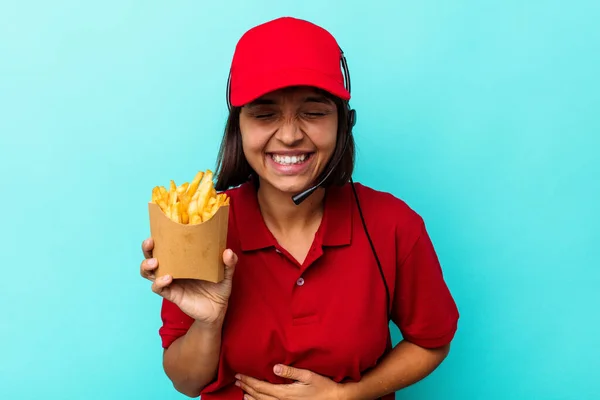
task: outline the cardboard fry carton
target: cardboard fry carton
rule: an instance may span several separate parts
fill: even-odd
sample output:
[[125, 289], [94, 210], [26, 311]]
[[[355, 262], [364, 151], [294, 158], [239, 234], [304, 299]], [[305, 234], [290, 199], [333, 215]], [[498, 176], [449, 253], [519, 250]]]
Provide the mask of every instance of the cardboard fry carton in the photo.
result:
[[156, 273], [157, 278], [169, 274], [175, 279], [198, 279], [217, 283], [224, 279], [224, 272], [223, 253], [226, 248], [228, 227], [229, 205], [222, 205], [211, 218], [203, 222], [195, 224], [184, 224], [174, 221], [165, 215], [158, 204], [149, 201], [148, 205], [150, 224], [150, 232], [154, 242], [153, 257], [158, 260], [158, 267]]
[[168, 189], [162, 186], [155, 186], [152, 191], [152, 199], [148, 204], [150, 223], [150, 232], [154, 242], [153, 256], [158, 260], [157, 278], [169, 274], [175, 279], [196, 279], [218, 283], [224, 278], [224, 266], [222, 258], [227, 242], [229, 207], [229, 200], [226, 194], [216, 192], [213, 185], [213, 171], [208, 170], [197, 172], [192, 181], [177, 185], [171, 179]]

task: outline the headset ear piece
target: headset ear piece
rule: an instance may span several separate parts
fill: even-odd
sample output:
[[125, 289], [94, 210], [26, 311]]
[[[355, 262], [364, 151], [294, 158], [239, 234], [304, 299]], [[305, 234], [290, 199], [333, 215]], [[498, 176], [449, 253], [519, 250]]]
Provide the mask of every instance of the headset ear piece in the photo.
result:
[[228, 75], [226, 87], [226, 102], [228, 110], [231, 111], [232, 107], [230, 102], [231, 94], [231, 70], [230, 70]]
[[348, 122], [349, 128], [353, 128], [356, 123], [356, 112], [354, 109], [350, 109], [352, 110], [349, 110], [348, 118]]

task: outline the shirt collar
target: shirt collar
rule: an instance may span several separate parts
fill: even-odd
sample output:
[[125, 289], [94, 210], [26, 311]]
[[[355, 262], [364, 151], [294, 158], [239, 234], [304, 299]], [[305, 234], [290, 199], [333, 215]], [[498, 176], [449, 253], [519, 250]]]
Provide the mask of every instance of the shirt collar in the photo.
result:
[[[263, 219], [258, 202], [256, 188], [252, 182], [247, 182], [239, 187], [240, 192], [235, 207], [235, 218], [242, 251], [251, 251], [276, 246], [276, 240], [267, 227]], [[338, 246], [350, 244], [352, 235], [352, 193], [350, 185], [347, 184], [341, 187], [328, 187], [324, 200], [324, 213], [322, 222], [316, 237], [325, 246]]]

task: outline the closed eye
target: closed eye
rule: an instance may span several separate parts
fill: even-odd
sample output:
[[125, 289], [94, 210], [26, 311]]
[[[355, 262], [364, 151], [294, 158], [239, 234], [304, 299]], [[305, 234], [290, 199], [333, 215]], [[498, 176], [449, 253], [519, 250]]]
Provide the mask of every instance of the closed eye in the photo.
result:
[[321, 112], [308, 112], [304, 114], [309, 118], [317, 118], [322, 117], [326, 115], [327, 115], [327, 113]]
[[275, 115], [272, 113], [268, 113], [266, 114], [258, 114], [254, 116], [255, 118], [260, 119], [264, 119], [269, 118]]

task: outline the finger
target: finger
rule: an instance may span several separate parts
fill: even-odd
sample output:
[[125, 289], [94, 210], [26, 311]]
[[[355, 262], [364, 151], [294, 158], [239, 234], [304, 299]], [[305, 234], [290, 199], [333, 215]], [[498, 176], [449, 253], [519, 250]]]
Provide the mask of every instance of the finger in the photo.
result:
[[274, 366], [273, 370], [276, 375], [285, 378], [304, 383], [310, 383], [313, 375], [310, 371], [280, 364]]
[[236, 265], [238, 260], [238, 258], [236, 254], [230, 249], [226, 249], [223, 254], [223, 260], [224, 264], [228, 267], [232, 267]]
[[235, 376], [237, 378], [236, 385], [240, 386], [244, 391], [254, 397], [258, 400], [268, 399], [270, 400], [278, 398], [277, 394], [278, 394], [277, 390], [278, 386], [264, 381], [261, 381], [251, 377], [239, 374]]
[[150, 280], [154, 280], [155, 278], [155, 271], [158, 266], [158, 261], [153, 258], [149, 258], [151, 259], [146, 259], [142, 261], [140, 268], [140, 272], [142, 276], [143, 277]]
[[233, 276], [238, 259], [237, 255], [230, 249], [227, 249], [223, 254], [223, 260], [225, 264], [224, 279], [226, 281], [231, 281]]
[[158, 278], [153, 281], [151, 288], [153, 292], [169, 300], [170, 290], [172, 289], [168, 286], [172, 283], [172, 277], [169, 275], [165, 275]]
[[242, 389], [245, 392], [244, 399], [251, 400], [278, 400], [277, 398], [260, 392], [252, 386], [240, 380], [236, 381], [236, 385]]
[[154, 247], [154, 243], [152, 238], [146, 238], [142, 243], [142, 250], [145, 258], [147, 259], [152, 257], [152, 251]]

